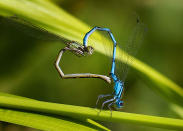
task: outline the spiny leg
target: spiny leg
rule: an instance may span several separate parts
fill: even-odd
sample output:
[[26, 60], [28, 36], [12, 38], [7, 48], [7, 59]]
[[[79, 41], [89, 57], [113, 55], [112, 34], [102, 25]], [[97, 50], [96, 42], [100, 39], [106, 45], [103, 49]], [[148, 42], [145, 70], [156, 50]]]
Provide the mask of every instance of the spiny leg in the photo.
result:
[[107, 95], [101, 94], [103, 95], [99, 95], [97, 100], [96, 103], [96, 107], [97, 107], [99, 100], [106, 97], [111, 96], [113, 95], [109, 94], [105, 94]]
[[111, 106], [115, 104], [116, 101], [113, 102], [108, 105], [109, 110], [110, 108], [111, 114], [111, 118], [112, 116], [112, 111]]
[[106, 103], [107, 103], [111, 102], [115, 100], [115, 98], [111, 98], [113, 99], [110, 99], [104, 102], [103, 103], [101, 108], [100, 111], [101, 113], [101, 111]]

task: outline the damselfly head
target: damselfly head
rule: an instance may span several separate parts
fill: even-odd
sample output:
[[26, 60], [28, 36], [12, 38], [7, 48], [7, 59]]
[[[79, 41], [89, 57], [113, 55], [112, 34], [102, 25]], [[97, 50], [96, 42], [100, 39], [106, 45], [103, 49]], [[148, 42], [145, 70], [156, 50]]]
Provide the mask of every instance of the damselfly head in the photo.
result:
[[88, 55], [92, 55], [94, 51], [94, 48], [91, 46], [86, 46], [88, 47], [84, 47], [84, 49], [87, 54]]
[[67, 48], [70, 48], [68, 49], [76, 55], [79, 56], [92, 55], [94, 50], [94, 48], [90, 46], [84, 47], [86, 46], [81, 45], [78, 43], [74, 41], [70, 41], [72, 42], [67, 43]]

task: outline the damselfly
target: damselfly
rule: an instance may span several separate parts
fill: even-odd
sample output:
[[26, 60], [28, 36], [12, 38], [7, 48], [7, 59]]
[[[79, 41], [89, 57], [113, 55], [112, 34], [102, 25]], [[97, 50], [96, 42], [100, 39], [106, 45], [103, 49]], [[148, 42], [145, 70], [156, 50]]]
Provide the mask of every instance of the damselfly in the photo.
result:
[[[112, 40], [113, 44], [112, 59], [112, 64], [110, 73], [110, 77], [111, 77], [114, 83], [113, 92], [112, 94], [100, 95], [98, 97], [96, 104], [97, 105], [100, 99], [103, 98], [111, 96], [112, 98], [109, 99], [104, 102], [103, 103], [101, 109], [102, 110], [104, 106], [104, 105], [108, 103], [108, 107], [112, 112], [111, 106], [114, 105], [118, 109], [122, 108], [124, 104], [122, 96], [124, 89], [124, 83], [128, 69], [127, 61], [131, 61], [132, 63], [132, 57], [128, 55], [132, 55], [136, 53], [137, 51], [137, 46], [133, 46], [136, 44], [136, 45], [142, 42], [145, 30], [144, 24], [141, 23], [139, 19], [136, 20], [136, 25], [132, 35], [132, 38], [126, 43], [125, 47], [122, 47], [122, 50], [130, 54], [122, 55], [120, 57], [126, 57], [126, 59], [127, 59], [125, 63], [121, 63], [120, 62], [121, 66], [119, 69], [123, 71], [122, 73], [118, 74], [118, 70], [116, 68], [120, 67], [118, 66], [116, 66], [116, 53], [119, 47], [118, 45], [117, 47], [117, 43], [110, 29], [108, 28], [95, 27], [92, 29], [87, 33], [86, 34], [83, 40], [83, 44], [86, 48], [87, 47], [88, 41], [89, 36], [97, 30], [107, 32]], [[102, 44], [105, 45], [105, 43]], [[121, 58], [123, 59], [125, 58]], [[112, 51], [112, 48], [111, 49]]]
[[61, 77], [62, 78], [66, 79], [71, 78], [98, 78], [104, 80], [109, 83], [111, 82], [111, 78], [108, 77], [104, 75], [88, 73], [69, 74], [64, 74], [59, 65], [62, 55], [65, 51], [69, 51], [79, 57], [88, 55], [92, 55], [94, 50], [91, 46], [84, 46], [81, 44], [75, 41], [71, 41], [67, 40], [62, 37], [55, 34], [51, 33], [47, 31], [43, 28], [36, 26], [25, 20], [14, 15], [14, 16], [9, 17], [5, 18], [4, 17], [0, 17], [0, 23], [2, 23], [6, 22], [6, 24], [8, 24], [12, 25], [17, 29], [22, 31], [29, 35], [37, 38], [40, 39], [48, 41], [61, 41], [65, 43], [66, 45], [66, 47], [60, 50], [59, 54], [56, 60], [55, 66], [57, 70]]

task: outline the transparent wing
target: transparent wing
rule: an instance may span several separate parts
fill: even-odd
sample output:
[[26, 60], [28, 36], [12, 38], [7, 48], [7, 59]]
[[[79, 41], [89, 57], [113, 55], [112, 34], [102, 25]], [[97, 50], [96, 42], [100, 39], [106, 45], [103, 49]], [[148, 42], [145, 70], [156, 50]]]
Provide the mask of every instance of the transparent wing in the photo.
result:
[[[118, 44], [117, 48], [119, 48], [124, 51], [119, 57], [123, 57], [121, 58], [125, 61], [122, 62], [117, 59], [116, 60], [116, 67], [115, 72], [118, 77], [119, 78], [124, 82], [126, 78], [129, 68], [128, 64], [126, 63], [128, 62], [132, 63], [133, 62], [133, 58], [132, 60], [131, 56], [134, 56], [137, 52], [143, 40], [145, 33], [147, 29], [143, 23], [138, 18], [134, 20], [134, 24], [132, 24], [131, 28], [128, 34], [130, 36], [126, 42], [125, 41], [121, 44]], [[126, 54], [127, 52], [127, 56]]]
[[[139, 18], [133, 16], [124, 27], [122, 31], [123, 32], [122, 37], [123, 40], [119, 43], [117, 39], [116, 40], [117, 42], [117, 48], [119, 48], [125, 52], [121, 53], [120, 52], [120, 56], [124, 61], [122, 62], [117, 59], [117, 55], [119, 55], [119, 53], [118, 51], [116, 55], [116, 62], [115, 73], [120, 80], [125, 81], [129, 68], [127, 61], [131, 63], [133, 62], [133, 59], [129, 56], [134, 56], [137, 52], [143, 40], [146, 29], [145, 25], [141, 22]], [[109, 57], [109, 59], [105, 60], [101, 60], [102, 63], [106, 63], [106, 65], [104, 68], [110, 72], [111, 70], [112, 59], [113, 47], [113, 43], [107, 31], [100, 31], [96, 30], [89, 38], [88, 41], [88, 45], [98, 44], [94, 47], [100, 48], [100, 50], [104, 50]], [[116, 34], [114, 32], [113, 34], [115, 38], [116, 38]]]
[[0, 24], [5, 24], [9, 25], [22, 32], [23, 32], [28, 35], [34, 38], [35, 38], [46, 41], [61, 41], [65, 43], [66, 44], [70, 42], [69, 40], [65, 39], [62, 37], [55, 34], [51, 33], [40, 27], [36, 26], [25, 20], [21, 18], [21, 19], [16, 16], [11, 16], [13, 17], [4, 18], [6, 17], [0, 17]]

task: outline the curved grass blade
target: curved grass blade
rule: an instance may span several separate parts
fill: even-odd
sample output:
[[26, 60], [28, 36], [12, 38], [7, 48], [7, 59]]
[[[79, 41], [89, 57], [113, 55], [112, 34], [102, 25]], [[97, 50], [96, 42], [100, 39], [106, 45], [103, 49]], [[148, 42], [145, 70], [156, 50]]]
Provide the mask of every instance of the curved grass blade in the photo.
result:
[[[87, 118], [82, 119], [74, 118], [75, 119], [71, 118], [67, 118], [69, 119], [65, 121], [65, 119], [64, 118], [60, 118], [60, 114], [54, 113], [52, 111], [50, 112], [43, 109], [42, 111], [38, 109], [38, 110], [31, 109], [25, 108], [26, 107], [22, 105], [21, 104], [19, 109], [18, 105], [14, 107], [10, 105], [9, 107], [8, 104], [9, 106], [8, 102], [5, 106], [0, 104], [0, 107], [2, 107], [4, 108], [2, 109], [6, 109], [6, 107], [9, 109], [17, 109], [14, 111], [18, 110], [25, 111], [25, 110], [30, 112], [34, 111], [35, 114], [35, 111], [39, 113], [41, 112], [43, 113], [47, 113], [45, 114], [47, 115], [43, 114], [42, 115], [43, 118], [50, 114], [59, 115], [59, 118], [62, 123], [62, 121], [65, 122], [61, 125], [59, 126], [63, 127], [62, 126], [66, 129], [69, 129], [72, 124], [72, 123], [76, 124], [76, 128], [72, 128], [75, 129], [79, 128], [81, 125], [81, 129], [82, 129], [82, 126], [86, 126], [89, 130], [91, 128], [93, 130], [103, 130], [107, 131], [111, 130], [98, 123], [86, 117]], [[26, 125], [33, 122], [32, 121], [32, 120], [29, 122], [30, 119], [27, 120], [27, 117], [23, 114], [26, 114], [26, 112], [20, 112], [20, 115], [23, 115], [26, 117], [18, 121], [15, 120], [20, 118], [18, 117], [20, 116], [15, 116], [13, 112], [11, 114], [6, 117], [14, 117], [12, 116], [16, 117], [7, 121], [8, 118], [4, 118], [5, 116], [2, 115], [2, 119], [0, 114], [0, 120], [3, 121], [9, 122], [11, 123], [18, 124], [34, 128], [38, 129], [40, 128], [36, 126], [41, 125], [39, 126], [43, 127], [45, 122], [41, 123], [34, 122], [32, 126]], [[11, 98], [20, 99], [22, 99], [25, 103], [26, 101], [27, 100], [34, 100], [32, 99], [31, 99], [19, 96], [7, 94], [5, 93], [0, 93], [0, 98], [1, 96], [1, 95], [11, 99]], [[44, 130], [49, 130], [51, 128], [55, 128], [52, 125], [55, 121], [53, 117], [53, 123], [51, 122], [47, 124], [48, 125], [44, 127]], [[34, 113], [32, 117], [31, 113], [29, 116], [33, 119], [38, 119], [39, 121], [39, 117], [34, 116]], [[26, 121], [26, 123], [21, 123], [21, 121]], [[45, 106], [40, 103], [38, 103], [42, 105], [39, 105], [43, 107]], [[44, 119], [40, 119], [40, 121], [44, 121]], [[63, 114], [62, 116], [67, 116]], [[58, 128], [59, 131], [61, 129], [59, 128]], [[52, 120], [52, 116], [51, 119], [49, 120]], [[18, 101], [20, 102], [19, 104], [22, 102]], [[69, 122], [70, 120], [71, 124]], [[58, 130], [57, 129], [53, 129], [56, 130]], [[71, 125], [66, 125], [69, 124]], [[35, 104], [34, 106], [36, 106]], [[1, 115], [1, 111], [0, 112]], [[23, 117], [21, 116], [19, 117]], [[78, 123], [78, 127], [77, 126]], [[58, 121], [59, 123], [59, 120]], [[64, 124], [65, 123], [67, 124]], [[70, 127], [67, 127], [68, 126]], [[0, 109], [1, 110], [1, 108]]]
[[8, 122], [11, 123], [16, 124], [33, 128], [41, 130], [48, 131], [55, 130], [53, 131], [70, 130], [70, 131], [81, 130], [100, 130], [98, 129], [102, 130], [102, 129], [94, 127], [92, 129], [92, 126], [87, 123], [82, 122], [82, 123], [72, 121], [71, 119], [62, 119], [61, 117], [57, 118], [52, 116], [42, 115], [34, 113], [24, 112], [10, 109], [0, 108], [0, 121]]
[[161, 128], [170, 129], [183, 129], [183, 120], [170, 118], [151, 116], [138, 114], [130, 113], [123, 112], [113, 111], [112, 116], [110, 111], [103, 111], [99, 114], [98, 115], [99, 110], [91, 108], [83, 107], [68, 105], [52, 103], [39, 101], [23, 97], [8, 94], [2, 93], [0, 93], [0, 106], [2, 107], [16, 109], [22, 109], [28, 111], [33, 111], [46, 113], [59, 115], [73, 117], [71, 118], [76, 118], [82, 120], [91, 119], [105, 121], [111, 122], [128, 123], [129, 123], [148, 126]]
[[49, 32], [43, 28], [42, 28], [38, 26], [36, 26], [23, 19], [21, 19], [15, 15], [16, 16], [6, 17], [0, 17], [0, 25], [1, 23], [3, 27], [4, 23], [6, 25], [8, 25], [22, 32], [23, 32], [29, 36], [34, 37], [32, 38], [37, 38], [37, 39], [46, 41], [47, 42], [51, 41], [52, 42], [59, 42], [64, 43], [66, 44], [70, 42], [71, 41], [67, 40], [64, 38], [60, 36], [54, 34], [50, 32]]

